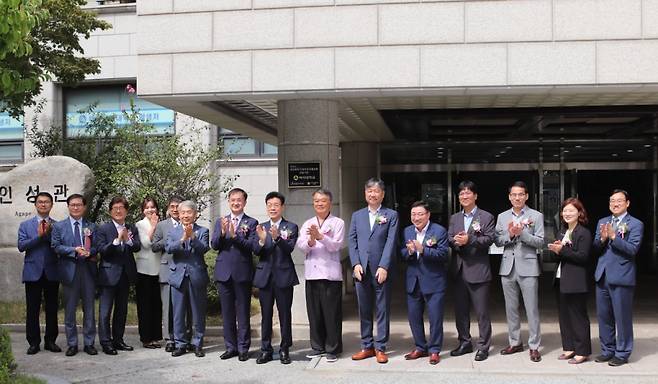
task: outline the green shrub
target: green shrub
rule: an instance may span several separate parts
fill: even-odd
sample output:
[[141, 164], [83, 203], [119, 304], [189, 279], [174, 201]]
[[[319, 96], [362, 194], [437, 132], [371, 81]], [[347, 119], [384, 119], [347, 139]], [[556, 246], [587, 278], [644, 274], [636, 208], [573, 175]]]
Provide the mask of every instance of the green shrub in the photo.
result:
[[11, 345], [11, 341], [9, 333], [6, 329], [0, 326], [0, 384], [9, 383], [13, 381], [12, 376], [12, 372], [15, 368], [15, 364], [12, 352]]
[[214, 270], [216, 259], [218, 252], [214, 250], [209, 250], [204, 256], [205, 261], [208, 268], [208, 272], [210, 280], [207, 289], [207, 310], [209, 314], [218, 314], [220, 311], [220, 303], [218, 294], [214, 279]]

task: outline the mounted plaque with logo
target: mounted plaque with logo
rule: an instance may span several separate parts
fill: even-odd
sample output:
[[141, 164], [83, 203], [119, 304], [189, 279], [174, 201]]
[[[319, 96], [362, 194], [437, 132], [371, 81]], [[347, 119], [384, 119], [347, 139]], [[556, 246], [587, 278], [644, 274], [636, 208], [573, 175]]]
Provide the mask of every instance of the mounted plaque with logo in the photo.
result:
[[290, 162], [288, 165], [288, 188], [317, 188], [321, 187], [321, 162]]

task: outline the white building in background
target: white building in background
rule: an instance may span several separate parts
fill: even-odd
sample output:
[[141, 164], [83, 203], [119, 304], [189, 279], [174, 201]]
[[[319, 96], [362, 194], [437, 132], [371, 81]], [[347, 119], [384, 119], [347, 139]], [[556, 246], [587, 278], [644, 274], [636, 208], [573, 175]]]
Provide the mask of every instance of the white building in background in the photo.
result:
[[[62, 122], [75, 103], [98, 97], [107, 98], [110, 111], [121, 104], [124, 84], [136, 81], [143, 107], [161, 111], [162, 120], [173, 117], [176, 133], [184, 134], [184, 116], [213, 124], [204, 145], [234, 134], [243, 145], [221, 172], [241, 174], [236, 184], [250, 193], [248, 212], [263, 219], [262, 197], [276, 188], [287, 196], [287, 218], [300, 223], [312, 215], [308, 188], [291, 188], [289, 167], [300, 161], [320, 166], [319, 181], [335, 193], [335, 212], [348, 221], [352, 211], [363, 204], [361, 185], [369, 176], [380, 175], [388, 182], [387, 203], [404, 213], [415, 199], [429, 199], [434, 219], [445, 224], [458, 205], [452, 189], [466, 177], [481, 185], [479, 204], [495, 214], [505, 208], [508, 183], [522, 178], [530, 185], [532, 205], [544, 211], [548, 227], [554, 226], [558, 203], [566, 196], [579, 194], [593, 217], [605, 214], [609, 189], [620, 186], [631, 191], [634, 211], [646, 224], [642, 266], [656, 268], [656, 213], [658, 180], [658, 0], [220, 0], [140, 0], [135, 4], [97, 4], [91, 0], [88, 6], [114, 25], [112, 30], [95, 33], [84, 44], [87, 55], [100, 59], [103, 71], [75, 90], [49, 84], [43, 94], [49, 99], [47, 116]], [[7, 137], [17, 123], [4, 122], [0, 157], [7, 163], [26, 161], [29, 150], [18, 136]], [[213, 217], [226, 210], [223, 205], [214, 209]], [[298, 310], [294, 321], [304, 321]]]

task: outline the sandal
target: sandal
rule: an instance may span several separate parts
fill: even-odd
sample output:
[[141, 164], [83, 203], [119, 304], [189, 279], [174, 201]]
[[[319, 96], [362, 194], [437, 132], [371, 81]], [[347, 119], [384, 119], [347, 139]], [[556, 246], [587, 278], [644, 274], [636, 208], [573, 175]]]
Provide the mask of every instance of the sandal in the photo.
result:
[[576, 355], [574, 351], [570, 352], [567, 352], [563, 353], [558, 356], [558, 360], [568, 360], [574, 358], [575, 354]]
[[588, 360], [590, 358], [587, 356], [576, 356], [568, 360], [568, 363], [571, 364], [580, 364]]

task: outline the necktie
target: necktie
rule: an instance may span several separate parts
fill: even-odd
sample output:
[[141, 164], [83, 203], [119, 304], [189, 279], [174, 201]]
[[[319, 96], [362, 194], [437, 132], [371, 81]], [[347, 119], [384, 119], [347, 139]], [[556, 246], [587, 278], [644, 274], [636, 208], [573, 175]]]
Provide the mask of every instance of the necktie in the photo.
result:
[[618, 217], [614, 217], [612, 221], [612, 226], [615, 231], [617, 230], [619, 222], [619, 218]]
[[75, 247], [77, 247], [82, 245], [80, 231], [80, 226], [78, 221], [76, 221], [74, 222], [73, 245]]
[[234, 228], [237, 232], [238, 226], [238, 218], [236, 217], [233, 217], [232, 219]]
[[41, 224], [41, 228], [43, 233], [45, 233], [47, 229], [47, 224], [46, 219], [42, 219]]

